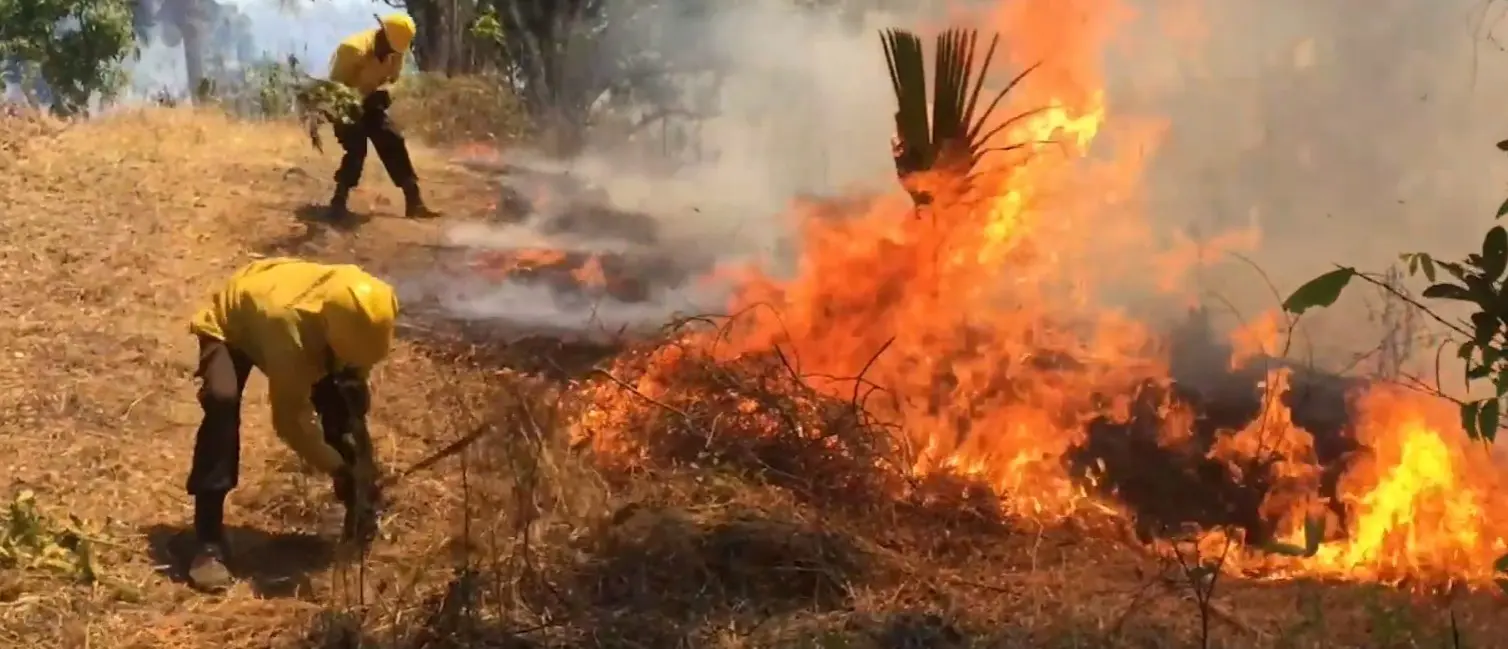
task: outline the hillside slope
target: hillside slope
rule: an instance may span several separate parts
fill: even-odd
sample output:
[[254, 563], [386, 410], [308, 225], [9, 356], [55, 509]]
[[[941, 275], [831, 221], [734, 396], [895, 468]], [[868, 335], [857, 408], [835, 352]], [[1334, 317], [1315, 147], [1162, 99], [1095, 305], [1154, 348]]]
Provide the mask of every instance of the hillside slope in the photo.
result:
[[[405, 340], [377, 378], [373, 430], [384, 461], [405, 467], [489, 420], [504, 431], [455, 460], [403, 481], [383, 539], [359, 572], [329, 544], [329, 488], [303, 471], [269, 433], [264, 387], [254, 378], [245, 406], [242, 478], [229, 514], [241, 584], [225, 597], [202, 597], [177, 581], [175, 550], [191, 511], [183, 489], [198, 413], [193, 391], [194, 347], [184, 322], [204, 294], [235, 267], [258, 255], [295, 254], [387, 268], [420, 265], [447, 221], [420, 223], [395, 218], [402, 204], [373, 160], [353, 208], [373, 216], [356, 231], [335, 231], [303, 222], [327, 192], [335, 155], [318, 155], [291, 125], [241, 123], [189, 110], [153, 110], [64, 127], [13, 117], [0, 126], [0, 188], [4, 193], [0, 312], [0, 442], [0, 497], [33, 492], [40, 513], [57, 525], [76, 515], [78, 529], [53, 540], [90, 547], [90, 566], [67, 547], [20, 554], [29, 565], [0, 574], [0, 646], [76, 648], [343, 646], [331, 631], [360, 624], [368, 638], [407, 647], [436, 646], [442, 635], [485, 637], [470, 646], [727, 647], [1197, 647], [1201, 617], [1175, 564], [1074, 523], [1058, 528], [1001, 520], [978, 500], [892, 504], [872, 494], [839, 503], [746, 468], [695, 466], [600, 472], [570, 452], [539, 404], [556, 401], [557, 387], [460, 354], [433, 341]], [[1441, 608], [1371, 586], [1221, 581], [1213, 610], [1213, 635], [1227, 647], [1443, 647], [1448, 621]], [[419, 166], [435, 205], [461, 216], [484, 213], [497, 193], [489, 179], [449, 164], [440, 152], [419, 150]], [[1458, 601], [1456, 621], [1479, 644], [1508, 629], [1490, 597]]]
[[[0, 267], [7, 288], [0, 300], [5, 354], [0, 373], [0, 440], [5, 496], [31, 489], [43, 510], [112, 525], [98, 534], [106, 585], [93, 594], [69, 591], [22, 596], [0, 610], [0, 636], [25, 633], [46, 639], [11, 646], [201, 646], [246, 619], [272, 627], [291, 624], [280, 616], [313, 606], [239, 593], [221, 601], [204, 600], [164, 581], [154, 570], [172, 536], [186, 522], [190, 504], [182, 488], [198, 416], [192, 377], [196, 351], [185, 320], [210, 289], [236, 267], [259, 255], [307, 254], [346, 259], [385, 254], [381, 246], [430, 238], [439, 226], [388, 218], [401, 212], [401, 199], [379, 169], [371, 170], [352, 207], [373, 217], [360, 239], [337, 231], [315, 239], [301, 219], [324, 198], [335, 156], [318, 156], [296, 129], [235, 123], [217, 115], [161, 110], [63, 127], [14, 118], [2, 129], [8, 141], [31, 129], [14, 158], [0, 159], [0, 187], [6, 197]], [[234, 493], [228, 522], [242, 530], [234, 540], [249, 564], [301, 561], [297, 549], [322, 547], [305, 536], [278, 536], [301, 518], [310, 523], [325, 505], [327, 486], [288, 470], [295, 464], [269, 433], [264, 389], [255, 377], [246, 399], [241, 487]], [[398, 458], [423, 453], [445, 430], [428, 426], [390, 434], [388, 413], [425, 412], [442, 371], [404, 345], [383, 377], [384, 406], [374, 419], [384, 453]], [[425, 158], [434, 202], [463, 210], [485, 200], [486, 184]], [[78, 597], [93, 615], [62, 615]], [[271, 573], [295, 574], [299, 565], [269, 566]], [[434, 541], [444, 539], [445, 525], [432, 526]], [[293, 589], [271, 577], [266, 589]]]

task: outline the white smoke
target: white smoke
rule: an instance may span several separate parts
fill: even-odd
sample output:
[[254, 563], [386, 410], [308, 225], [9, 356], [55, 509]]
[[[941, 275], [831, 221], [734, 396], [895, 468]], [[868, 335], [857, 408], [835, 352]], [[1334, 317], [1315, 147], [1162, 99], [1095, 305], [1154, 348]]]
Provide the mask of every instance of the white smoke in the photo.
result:
[[[560, 329], [587, 330], [606, 322], [632, 329], [658, 328], [673, 313], [715, 313], [726, 309], [726, 293], [698, 279], [711, 266], [755, 262], [780, 275], [795, 270], [789, 252], [795, 223], [790, 217], [792, 201], [804, 195], [836, 195], [859, 189], [897, 191], [888, 149], [893, 98], [877, 33], [883, 27], [922, 27], [924, 17], [937, 15], [917, 9], [906, 15], [867, 13], [861, 18], [801, 9], [785, 0], [715, 3], [707, 16], [667, 16], [653, 21], [653, 34], [638, 35], [661, 47], [724, 63], [722, 86], [713, 99], [713, 116], [700, 122], [694, 135], [701, 159], [667, 171], [648, 160], [643, 148], [599, 145], [569, 164], [547, 161], [532, 152], [508, 151], [508, 164], [569, 175], [607, 207], [650, 216], [659, 230], [655, 242], [611, 245], [611, 252], [667, 257], [698, 268], [673, 283], [658, 285], [647, 302], [628, 304], [609, 300], [596, 303], [588, 311], [563, 305], [559, 295], [506, 282], [476, 285], [451, 283], [443, 302], [453, 316], [499, 320], [505, 324], [546, 321]], [[605, 248], [587, 232], [573, 236], [543, 236], [535, 229], [472, 223], [451, 230], [453, 244], [483, 248], [523, 246], [585, 251]], [[564, 201], [552, 195], [549, 204], [558, 209]], [[541, 214], [535, 221], [549, 221], [553, 215]]]
[[[228, 57], [228, 67], [242, 68], [257, 61], [286, 61], [290, 55], [296, 57], [306, 72], [320, 77], [328, 72], [328, 59], [340, 41], [354, 33], [374, 26], [373, 14], [384, 14], [395, 10], [379, 0], [321, 0], [310, 2], [267, 0], [220, 0], [221, 4], [233, 6], [249, 20], [255, 61], [239, 61], [234, 54]], [[128, 64], [132, 85], [121, 101], [128, 105], [149, 99], [164, 91], [178, 97], [189, 93], [183, 45], [166, 43], [168, 29], [159, 24], [153, 30], [151, 39]], [[225, 51], [225, 43], [210, 43], [215, 47]]]

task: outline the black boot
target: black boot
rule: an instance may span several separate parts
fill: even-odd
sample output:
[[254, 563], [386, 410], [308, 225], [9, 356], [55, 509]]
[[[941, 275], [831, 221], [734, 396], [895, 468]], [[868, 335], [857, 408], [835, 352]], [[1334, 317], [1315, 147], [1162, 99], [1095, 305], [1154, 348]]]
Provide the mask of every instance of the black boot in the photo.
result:
[[436, 218], [443, 215], [439, 212], [428, 208], [423, 202], [417, 182], [412, 181], [402, 186], [405, 199], [405, 214], [406, 218], [421, 219]]
[[327, 218], [333, 221], [342, 221], [347, 219], [350, 215], [348, 207], [348, 199], [350, 194], [351, 188], [344, 185], [338, 185], [331, 199], [327, 212]]
[[189, 564], [188, 575], [190, 584], [199, 590], [210, 593], [222, 593], [232, 585], [233, 577], [226, 564], [228, 551], [224, 540], [223, 517], [225, 494], [205, 494], [196, 496], [194, 522], [196, 542]]

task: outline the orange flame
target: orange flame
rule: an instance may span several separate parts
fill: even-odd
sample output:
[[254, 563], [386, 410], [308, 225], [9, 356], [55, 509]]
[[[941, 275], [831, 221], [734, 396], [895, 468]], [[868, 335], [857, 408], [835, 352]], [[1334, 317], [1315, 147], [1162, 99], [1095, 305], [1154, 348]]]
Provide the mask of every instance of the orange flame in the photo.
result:
[[[1010, 141], [1026, 144], [1015, 157], [996, 157], [966, 189], [923, 173], [911, 179], [932, 191], [934, 202], [920, 219], [904, 193], [877, 197], [837, 219], [816, 206], [796, 206], [801, 243], [795, 279], [779, 280], [742, 268], [733, 310], [744, 314], [715, 336], [690, 335], [685, 344], [622, 360], [640, 370], [640, 395], [658, 399], [689, 348], [726, 360], [779, 348], [818, 392], [847, 400], [860, 371], [864, 382], [885, 387], [894, 396], [868, 408], [897, 427], [914, 456], [906, 469], [916, 476], [944, 472], [969, 476], [995, 489], [1011, 513], [1051, 519], [1118, 508], [1098, 499], [1065, 469], [1064, 454], [1086, 438], [1086, 425], [1097, 417], [1125, 421], [1142, 385], [1169, 382], [1167, 361], [1147, 328], [1093, 302], [1095, 282], [1125, 279], [1127, 258], [1147, 260], [1144, 276], [1163, 281], [1177, 258], [1202, 260], [1205, 248], [1185, 246], [1160, 257], [1147, 248], [1146, 226], [1127, 213], [1144, 165], [1141, 150], [1158, 132], [1153, 124], [1128, 120], [1113, 132], [1127, 152], [1107, 161], [1089, 161], [1086, 153], [1109, 124], [1099, 61], [1113, 25], [1126, 15], [1115, 0], [1011, 2], [996, 15], [1016, 65], [1046, 62], [1012, 99], [1016, 112], [1041, 109], [1009, 132]], [[1354, 400], [1356, 439], [1370, 449], [1370, 460], [1353, 463], [1339, 482], [1338, 496], [1351, 515], [1328, 522], [1330, 530], [1316, 557], [1280, 559], [1237, 545], [1234, 568], [1273, 577], [1307, 574], [1364, 580], [1487, 583], [1508, 535], [1508, 497], [1500, 483], [1501, 469], [1486, 450], [1465, 440], [1449, 404], [1395, 388], [1374, 387]], [[1276, 485], [1261, 508], [1288, 540], [1301, 543], [1304, 520], [1324, 510], [1314, 437], [1298, 425], [1282, 398], [1294, 377], [1281, 367], [1267, 375], [1262, 415], [1242, 430], [1225, 431], [1206, 456], [1243, 472], [1267, 454], [1282, 458], [1267, 468]], [[1273, 313], [1235, 334], [1235, 366], [1278, 352], [1286, 322]], [[633, 399], [603, 392], [581, 419], [603, 449], [624, 451], [625, 440], [601, 436]], [[1195, 421], [1190, 411], [1174, 407], [1164, 411], [1158, 442], [1171, 447], [1188, 442]], [[1217, 239], [1225, 247], [1252, 245], [1254, 232]]]
[[1322, 546], [1318, 554], [1293, 570], [1332, 577], [1395, 583], [1413, 579], [1437, 583], [1454, 580], [1479, 585], [1492, 583], [1494, 560], [1508, 552], [1508, 495], [1504, 490], [1502, 469], [1486, 446], [1468, 441], [1450, 403], [1395, 387], [1375, 387], [1358, 399], [1357, 409], [1362, 415], [1356, 430], [1360, 440], [1370, 448], [1370, 456], [1342, 479], [1340, 498], [1355, 508], [1345, 541]]

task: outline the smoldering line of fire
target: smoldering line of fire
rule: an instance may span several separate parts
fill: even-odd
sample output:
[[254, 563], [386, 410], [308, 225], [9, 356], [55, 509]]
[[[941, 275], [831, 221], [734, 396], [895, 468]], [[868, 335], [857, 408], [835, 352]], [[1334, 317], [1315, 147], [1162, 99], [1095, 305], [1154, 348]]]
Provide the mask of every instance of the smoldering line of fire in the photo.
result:
[[[690, 128], [701, 153], [664, 171], [654, 156], [661, 142], [591, 142], [590, 154], [565, 163], [510, 149], [498, 166], [511, 168], [505, 187], [532, 200], [534, 214], [520, 222], [471, 224], [450, 229], [447, 246], [430, 268], [395, 280], [413, 303], [433, 317], [486, 323], [503, 331], [547, 330], [585, 336], [661, 328], [676, 312], [689, 315], [724, 312], [730, 286], [706, 281], [713, 268], [753, 261], [774, 277], [791, 274], [795, 222], [787, 217], [796, 197], [896, 190], [889, 147], [893, 93], [874, 35], [879, 28], [927, 25], [931, 16], [873, 12], [859, 28], [776, 1], [723, 4], [709, 15], [653, 33], [659, 47], [683, 37], [691, 48], [715, 44], [721, 59], [731, 65], [714, 100], [716, 111]], [[644, 286], [635, 298], [584, 297], [572, 287], [479, 272], [459, 258], [484, 250], [513, 248], [597, 254], [610, 280], [617, 274]], [[636, 219], [649, 222], [650, 236], [624, 226]]]

